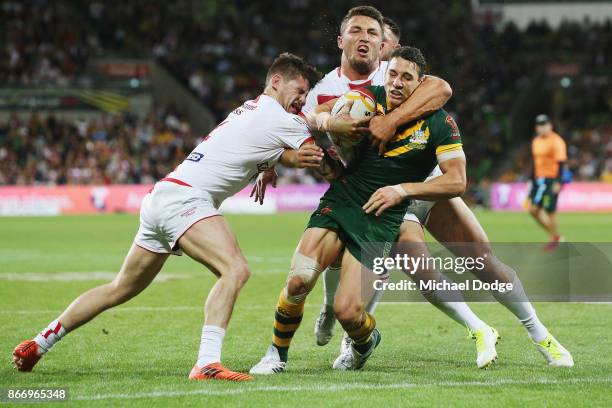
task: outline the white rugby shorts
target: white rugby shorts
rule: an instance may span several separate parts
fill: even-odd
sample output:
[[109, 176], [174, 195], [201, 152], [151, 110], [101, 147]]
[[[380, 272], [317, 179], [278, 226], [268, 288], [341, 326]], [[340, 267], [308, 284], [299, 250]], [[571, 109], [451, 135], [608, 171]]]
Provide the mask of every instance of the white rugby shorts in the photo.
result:
[[134, 240], [135, 244], [149, 251], [156, 253], [170, 253], [176, 255], [182, 255], [181, 251], [177, 244], [179, 239], [192, 225], [201, 220], [220, 214], [210, 194], [200, 189], [192, 187], [178, 180], [166, 178], [156, 183], [152, 191], [147, 194], [143, 200], [140, 211], [140, 226]]
[[[426, 225], [431, 209], [435, 205], [436, 201], [431, 201], [413, 200], [413, 202], [408, 206], [406, 214], [404, 216], [403, 221], [411, 221], [416, 222], [424, 226]], [[440, 176], [443, 174], [437, 165], [425, 181], [428, 181], [432, 179]]]

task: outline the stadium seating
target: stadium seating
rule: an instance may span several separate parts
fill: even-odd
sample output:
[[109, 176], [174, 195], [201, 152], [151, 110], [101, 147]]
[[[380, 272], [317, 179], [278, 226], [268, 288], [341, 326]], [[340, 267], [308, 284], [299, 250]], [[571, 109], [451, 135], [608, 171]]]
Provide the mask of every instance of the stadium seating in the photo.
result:
[[[196, 7], [197, 2], [164, 3], [140, 0], [127, 2], [113, 1], [98, 2], [34, 1], [3, 3], [0, 16], [9, 23], [0, 45], [0, 82], [9, 86], [86, 86], [92, 82], [87, 67], [91, 58], [109, 54], [155, 58], [208, 107], [218, 121], [245, 99], [257, 96], [266, 68], [277, 53], [287, 50], [303, 55], [325, 72], [338, 65], [339, 57], [335, 42], [338, 21], [353, 3], [343, 0], [330, 7], [323, 0], [230, 3], [213, 1]], [[504, 26], [474, 17], [468, 2], [457, 2], [448, 10], [443, 2], [418, 2], [409, 10], [399, 5], [380, 4], [381, 10], [401, 23], [402, 43], [422, 47], [433, 73], [450, 81], [455, 93], [447, 108], [456, 117], [464, 137], [472, 182], [489, 178], [513, 149], [525, 150], [512, 156], [519, 164], [502, 176], [509, 181], [528, 177], [528, 144], [532, 114], [541, 112], [541, 105], [520, 109], [520, 99], [536, 91], [546, 95], [545, 104], [570, 148], [570, 166], [580, 180], [610, 179], [612, 171], [612, 135], [609, 114], [612, 104], [609, 59], [612, 54], [612, 24], [564, 23], [555, 31], [543, 22], [532, 23], [523, 32], [510, 23]], [[184, 113], [163, 107], [141, 120], [128, 113], [91, 121], [43, 119], [34, 114], [28, 120], [13, 118], [0, 124], [0, 184], [65, 183], [142, 183], [162, 177], [197, 140], [186, 121]], [[551, 61], [561, 65], [569, 61], [580, 64], [579, 74], [571, 77], [571, 87], [549, 72]], [[313, 174], [286, 172], [284, 180], [314, 182], [321, 180]], [[328, 10], [314, 20], [307, 9]]]

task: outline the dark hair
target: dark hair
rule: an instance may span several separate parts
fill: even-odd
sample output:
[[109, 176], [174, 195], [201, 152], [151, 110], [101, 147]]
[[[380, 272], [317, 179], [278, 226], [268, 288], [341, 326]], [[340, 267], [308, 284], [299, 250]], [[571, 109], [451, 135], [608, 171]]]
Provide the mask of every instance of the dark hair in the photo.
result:
[[350, 9], [347, 13], [342, 20], [340, 27], [340, 35], [344, 32], [347, 23], [349, 19], [355, 16], [364, 16], [369, 17], [376, 20], [379, 24], [381, 29], [381, 35], [384, 39], [384, 27], [383, 16], [381, 12], [377, 9], [371, 6], [358, 6]]
[[398, 40], [398, 42], [401, 38], [401, 31], [399, 26], [395, 21], [388, 17], [383, 17], [383, 21], [384, 25], [388, 26], [390, 30], [393, 34]]
[[406, 60], [412, 62], [417, 65], [419, 78], [425, 74], [427, 64], [425, 58], [419, 48], [407, 46], [403, 46], [396, 49], [390, 54], [389, 61], [398, 57]]
[[268, 70], [266, 77], [266, 85], [267, 85], [271, 77], [276, 74], [280, 75], [285, 79], [290, 80], [300, 76], [304, 77], [308, 81], [311, 88], [321, 79], [322, 75], [315, 67], [308, 64], [300, 57], [286, 52], [279, 55], [273, 62]]

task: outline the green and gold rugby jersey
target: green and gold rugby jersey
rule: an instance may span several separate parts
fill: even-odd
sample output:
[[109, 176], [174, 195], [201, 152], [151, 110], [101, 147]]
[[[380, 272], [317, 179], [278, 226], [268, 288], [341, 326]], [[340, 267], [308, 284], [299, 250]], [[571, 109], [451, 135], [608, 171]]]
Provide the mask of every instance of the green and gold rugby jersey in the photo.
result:
[[[462, 144], [459, 130], [453, 118], [445, 111], [441, 109], [426, 117], [398, 127], [395, 137], [386, 145], [387, 151], [381, 156], [378, 152], [378, 148], [372, 147], [369, 140], [364, 140], [358, 159], [343, 178], [332, 183], [332, 189], [342, 193], [355, 204], [362, 206], [377, 189], [385, 186], [408, 182], [423, 182], [437, 165], [439, 157], [443, 157], [448, 153], [462, 150]], [[371, 92], [376, 102], [377, 114], [385, 115], [389, 109], [387, 102], [384, 86], [370, 86], [365, 88]], [[389, 214], [402, 218], [410, 201], [405, 200], [399, 205], [388, 210]]]
[[[437, 165], [438, 159], [442, 161], [462, 154], [461, 139], [458, 129], [452, 117], [443, 110], [439, 110], [431, 115], [399, 127], [395, 136], [387, 145], [387, 152], [381, 156], [368, 139], [363, 141], [355, 161], [343, 177], [331, 183], [330, 187], [321, 199], [318, 207], [309, 220], [308, 228], [320, 228], [336, 230], [349, 252], [364, 265], [371, 269], [375, 258], [388, 256], [388, 251], [396, 240], [402, 220], [410, 201], [406, 200], [395, 206], [386, 210], [378, 218], [373, 214], [365, 214], [362, 207], [376, 190], [385, 186], [409, 182], [423, 182]], [[378, 114], [387, 114], [386, 94], [383, 86], [366, 87], [376, 101]]]

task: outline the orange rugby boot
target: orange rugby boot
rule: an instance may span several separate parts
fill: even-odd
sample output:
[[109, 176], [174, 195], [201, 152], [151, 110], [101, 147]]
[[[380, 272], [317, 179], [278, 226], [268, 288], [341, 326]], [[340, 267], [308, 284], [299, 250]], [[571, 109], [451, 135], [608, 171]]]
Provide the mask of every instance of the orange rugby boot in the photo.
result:
[[189, 379], [194, 380], [207, 380], [211, 379], [220, 380], [236, 381], [237, 382], [250, 381], [254, 378], [248, 374], [232, 371], [222, 366], [221, 363], [212, 363], [200, 368], [196, 363], [189, 375]]
[[35, 341], [31, 340], [25, 340], [15, 348], [13, 352], [13, 361], [18, 371], [30, 372], [42, 356], [38, 352], [38, 345]]

